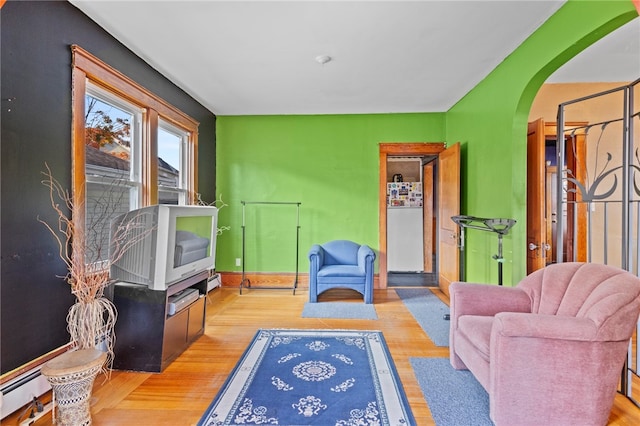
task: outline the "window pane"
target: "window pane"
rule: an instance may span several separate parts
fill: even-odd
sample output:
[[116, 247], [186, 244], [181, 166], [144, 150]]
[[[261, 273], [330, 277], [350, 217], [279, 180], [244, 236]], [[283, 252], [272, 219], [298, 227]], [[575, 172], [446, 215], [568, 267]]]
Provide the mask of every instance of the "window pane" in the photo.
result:
[[130, 198], [129, 194], [131, 189], [116, 182], [112, 183], [96, 183], [87, 181], [86, 186], [87, 193], [86, 204], [86, 236], [85, 263], [90, 264], [101, 263], [109, 259], [109, 225], [112, 219], [119, 215], [129, 211], [129, 202]]
[[183, 160], [184, 156], [183, 149], [187, 136], [186, 132], [182, 131], [167, 123], [160, 121], [160, 125], [158, 131], [158, 191], [160, 204], [185, 204], [185, 190]]
[[135, 118], [134, 113], [117, 106], [107, 100], [87, 94], [85, 98], [85, 173], [86, 177], [85, 188], [86, 194], [85, 219], [85, 263], [94, 264], [108, 260], [109, 224], [112, 218], [137, 206], [137, 187], [133, 179], [134, 174], [131, 166], [135, 151], [132, 147], [132, 131]]
[[133, 122], [133, 114], [90, 95], [86, 95], [85, 104], [85, 135], [87, 166], [87, 172], [94, 171], [98, 174], [102, 174], [101, 170], [107, 169], [107, 173], [111, 173], [114, 169], [119, 171], [118, 175], [127, 179], [130, 172], [131, 148], [131, 126]]

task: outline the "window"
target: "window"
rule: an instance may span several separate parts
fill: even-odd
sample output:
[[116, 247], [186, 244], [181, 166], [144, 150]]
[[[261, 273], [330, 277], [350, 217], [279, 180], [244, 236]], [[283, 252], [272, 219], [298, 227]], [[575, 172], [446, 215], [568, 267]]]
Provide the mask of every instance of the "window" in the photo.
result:
[[74, 212], [73, 220], [76, 230], [87, 240], [84, 262], [98, 268], [108, 259], [108, 227], [111, 219], [121, 213], [140, 207], [159, 203], [174, 204], [190, 204], [195, 203], [197, 167], [197, 129], [199, 123], [74, 44], [73, 49], [73, 138], [72, 185]]
[[189, 156], [188, 134], [184, 131], [160, 119], [158, 133], [158, 190], [159, 204], [184, 204], [187, 196], [187, 189], [188, 185], [185, 171], [190, 169], [185, 161]]

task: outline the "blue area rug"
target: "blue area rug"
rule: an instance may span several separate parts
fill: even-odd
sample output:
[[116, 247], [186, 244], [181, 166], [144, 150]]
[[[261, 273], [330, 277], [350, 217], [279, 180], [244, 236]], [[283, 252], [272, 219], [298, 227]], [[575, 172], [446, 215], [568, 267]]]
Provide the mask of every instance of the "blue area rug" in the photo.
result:
[[300, 425], [414, 425], [415, 422], [382, 333], [378, 331], [346, 330], [263, 330], [258, 331], [250, 345], [201, 419], [198, 425], [232, 425], [259, 424]]
[[448, 358], [410, 358], [411, 365], [434, 420], [437, 426], [492, 426], [493, 424], [489, 416], [489, 397], [486, 391], [468, 370], [456, 370], [451, 366]]
[[302, 317], [309, 318], [323, 318], [346, 319], [366, 319], [375, 320], [378, 318], [373, 304], [357, 303], [353, 302], [324, 302], [312, 303], [306, 302], [302, 312]]
[[437, 346], [444, 347], [449, 346], [449, 321], [443, 318], [445, 314], [449, 314], [449, 307], [444, 303], [429, 289], [395, 289], [396, 292], [407, 308], [412, 314], [421, 327], [433, 342]]

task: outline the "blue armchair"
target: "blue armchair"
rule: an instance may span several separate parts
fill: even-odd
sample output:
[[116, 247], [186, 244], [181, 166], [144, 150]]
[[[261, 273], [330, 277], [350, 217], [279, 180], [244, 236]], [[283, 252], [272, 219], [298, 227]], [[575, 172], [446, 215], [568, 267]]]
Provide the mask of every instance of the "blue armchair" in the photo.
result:
[[364, 296], [364, 302], [368, 304], [373, 303], [373, 266], [375, 258], [375, 254], [371, 248], [366, 245], [360, 245], [354, 242], [346, 240], [334, 240], [321, 245], [316, 244], [311, 247], [308, 255], [310, 263], [309, 284], [309, 302], [316, 303], [318, 295], [331, 288], [349, 288], [357, 291]]

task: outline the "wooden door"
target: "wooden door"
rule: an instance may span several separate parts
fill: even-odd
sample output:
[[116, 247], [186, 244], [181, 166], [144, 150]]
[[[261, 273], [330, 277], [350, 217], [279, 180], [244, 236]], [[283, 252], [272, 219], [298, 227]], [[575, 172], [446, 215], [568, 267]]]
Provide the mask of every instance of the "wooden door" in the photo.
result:
[[[562, 222], [564, 247], [561, 249], [562, 261], [586, 261], [587, 244], [586, 234], [587, 205], [583, 203], [575, 184], [571, 179], [566, 182], [566, 196], [567, 202], [565, 206], [556, 206], [555, 192], [557, 175], [554, 171], [556, 167], [546, 168], [545, 145], [547, 139], [557, 141], [557, 129], [555, 123], [545, 123], [542, 118], [528, 125], [527, 151], [527, 274], [543, 267], [547, 264], [558, 261], [557, 256], [556, 238], [550, 238], [555, 232], [558, 222]], [[588, 122], [567, 122], [564, 127], [572, 129], [571, 136], [565, 136], [565, 169], [570, 171], [571, 178], [584, 183], [586, 179], [586, 130]], [[553, 182], [548, 182], [548, 174], [553, 174]], [[548, 189], [553, 188], [553, 193]]]
[[460, 215], [460, 144], [456, 143], [442, 152], [438, 156], [437, 186], [438, 222], [438, 280], [440, 289], [449, 297], [449, 285], [453, 282], [459, 280], [459, 268], [458, 227], [450, 217]]
[[[572, 136], [566, 137], [566, 169], [570, 171], [567, 186], [567, 203], [566, 208], [567, 212], [566, 235], [564, 241], [564, 250], [568, 261], [587, 262], [587, 204], [583, 202], [581, 194], [573, 180], [580, 182], [586, 182], [586, 136], [587, 122], [565, 122], [565, 128], [574, 128], [571, 132]], [[549, 125], [547, 125], [546, 135], [549, 134]], [[557, 133], [555, 124], [552, 133]]]
[[546, 242], [545, 205], [545, 180], [546, 176], [545, 165], [545, 128], [543, 119], [539, 119], [528, 124], [527, 143], [527, 274], [544, 267], [546, 263]]

